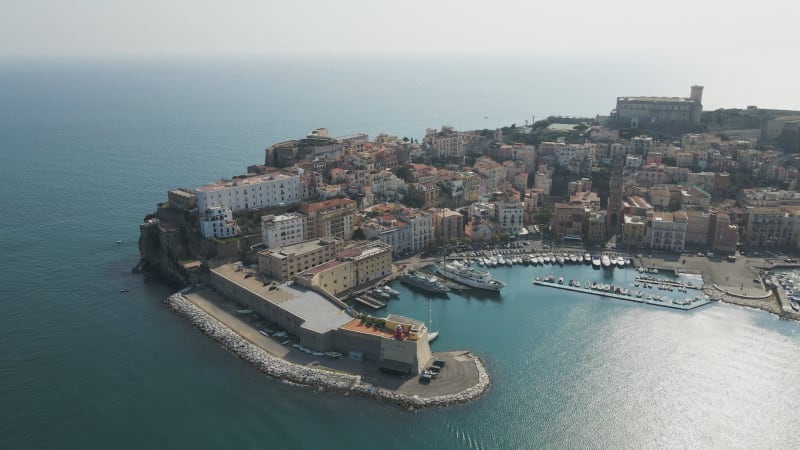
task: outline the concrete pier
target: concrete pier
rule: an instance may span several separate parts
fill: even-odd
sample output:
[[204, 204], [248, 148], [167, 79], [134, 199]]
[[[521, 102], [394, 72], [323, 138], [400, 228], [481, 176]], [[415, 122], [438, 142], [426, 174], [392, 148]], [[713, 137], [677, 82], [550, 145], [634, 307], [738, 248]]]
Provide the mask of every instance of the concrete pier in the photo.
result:
[[673, 303], [672, 300], [661, 302], [653, 300], [647, 300], [645, 296], [639, 297], [623, 295], [600, 290], [594, 290], [543, 281], [534, 281], [533, 284], [541, 286], [572, 291], [604, 297], [633, 302], [682, 310], [691, 310], [712, 302], [707, 297], [703, 297], [699, 300], [692, 299], [690, 303], [684, 305]]

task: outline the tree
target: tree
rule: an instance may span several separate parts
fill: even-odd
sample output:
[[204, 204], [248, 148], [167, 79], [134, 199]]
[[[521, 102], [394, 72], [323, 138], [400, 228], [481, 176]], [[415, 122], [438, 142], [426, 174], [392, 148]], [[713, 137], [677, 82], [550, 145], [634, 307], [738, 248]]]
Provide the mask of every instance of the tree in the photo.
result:
[[410, 169], [407, 165], [397, 167], [394, 171], [394, 174], [398, 177], [402, 179], [407, 182], [412, 182], [413, 175]]

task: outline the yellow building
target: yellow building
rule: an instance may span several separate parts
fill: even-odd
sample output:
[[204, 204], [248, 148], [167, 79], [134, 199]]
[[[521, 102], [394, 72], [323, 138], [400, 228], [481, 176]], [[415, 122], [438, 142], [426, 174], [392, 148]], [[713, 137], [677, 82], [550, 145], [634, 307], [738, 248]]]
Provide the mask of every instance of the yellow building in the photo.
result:
[[349, 261], [341, 261], [336, 260], [327, 262], [294, 275], [294, 280], [302, 286], [311, 288], [315, 287], [323, 290], [330, 294], [335, 296], [354, 287], [356, 282], [355, 265]]
[[356, 202], [346, 198], [336, 198], [319, 202], [303, 204], [298, 212], [303, 216], [303, 230], [305, 239], [332, 237], [347, 240], [352, 239], [353, 229], [357, 207]]
[[589, 211], [587, 207], [580, 201], [575, 203], [554, 203], [554, 214], [551, 223], [551, 229], [554, 239], [561, 239], [565, 237], [583, 237], [584, 233], [584, 227]]
[[627, 245], [636, 246], [646, 245], [648, 243], [646, 234], [647, 230], [646, 221], [644, 216], [633, 215], [625, 214], [622, 229], [622, 234], [621, 239], [623, 244]]
[[349, 261], [353, 262], [356, 281], [355, 285], [361, 285], [384, 277], [392, 273], [392, 247], [380, 241], [371, 241], [340, 251], [335, 257], [340, 261]]
[[343, 249], [343, 241], [339, 239], [319, 239], [310, 240], [274, 249], [261, 251], [257, 254], [258, 260], [259, 272], [279, 281], [288, 281], [293, 275], [334, 259], [337, 252]]

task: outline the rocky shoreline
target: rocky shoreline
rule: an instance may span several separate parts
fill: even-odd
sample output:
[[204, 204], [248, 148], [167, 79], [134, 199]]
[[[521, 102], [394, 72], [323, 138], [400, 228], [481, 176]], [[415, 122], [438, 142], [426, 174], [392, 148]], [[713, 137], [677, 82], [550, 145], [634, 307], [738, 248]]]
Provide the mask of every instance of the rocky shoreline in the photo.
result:
[[274, 356], [246, 340], [183, 297], [179, 292], [166, 298], [163, 302], [177, 314], [186, 318], [198, 329], [244, 360], [252, 364], [262, 372], [277, 379], [298, 385], [351, 393], [377, 399], [406, 407], [419, 408], [435, 406], [446, 406], [471, 401], [485, 392], [490, 384], [489, 376], [481, 360], [472, 354], [480, 378], [477, 384], [459, 393], [432, 397], [422, 397], [402, 394], [364, 382], [361, 376], [298, 365]]

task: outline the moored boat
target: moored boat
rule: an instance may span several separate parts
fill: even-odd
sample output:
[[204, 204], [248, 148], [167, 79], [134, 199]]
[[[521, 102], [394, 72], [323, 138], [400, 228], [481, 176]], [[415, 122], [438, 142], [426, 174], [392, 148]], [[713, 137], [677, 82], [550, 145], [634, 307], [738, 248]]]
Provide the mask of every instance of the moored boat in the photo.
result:
[[609, 256], [604, 254], [604, 255], [601, 256], [601, 263], [604, 268], [609, 268], [611, 265], [611, 261]]
[[583, 263], [587, 264], [591, 264], [592, 260], [591, 254], [587, 253], [583, 255]]
[[494, 279], [488, 271], [481, 270], [467, 267], [457, 262], [452, 262], [438, 267], [439, 273], [444, 277], [471, 287], [499, 292], [506, 284]]
[[430, 292], [444, 294], [450, 291], [450, 288], [443, 283], [436, 279], [436, 277], [419, 272], [411, 272], [400, 277], [400, 281], [410, 285]]

